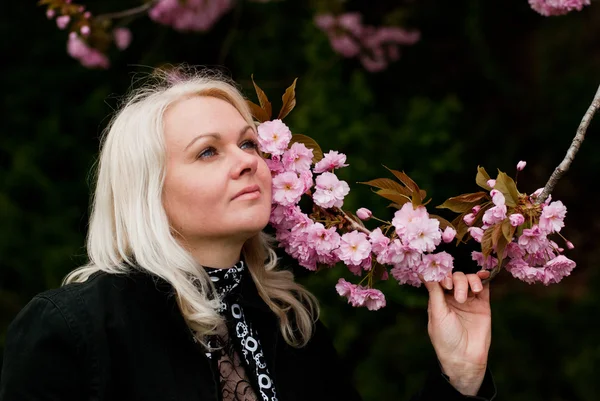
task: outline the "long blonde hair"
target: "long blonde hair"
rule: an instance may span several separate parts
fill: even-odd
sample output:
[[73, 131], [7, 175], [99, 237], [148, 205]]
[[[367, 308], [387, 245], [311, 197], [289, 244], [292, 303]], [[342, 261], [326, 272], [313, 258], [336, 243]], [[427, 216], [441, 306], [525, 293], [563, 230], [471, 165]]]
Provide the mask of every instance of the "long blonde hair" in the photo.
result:
[[[146, 84], [131, 92], [105, 130], [95, 177], [96, 183], [87, 238], [87, 249], [89, 263], [71, 272], [64, 280], [64, 284], [86, 281], [94, 272], [102, 271], [113, 274], [126, 274], [135, 266], [163, 279], [172, 285], [183, 317], [200, 342], [205, 345], [206, 336], [215, 333], [224, 320], [216, 311], [219, 301], [213, 297], [214, 287], [206, 272], [179, 243], [172, 233], [162, 201], [166, 164], [166, 154], [163, 129], [163, 117], [169, 106], [180, 99], [192, 96], [207, 96], [220, 98], [235, 107], [246, 121], [253, 125], [252, 115], [243, 96], [233, 83], [218, 72], [180, 67], [168, 70], [160, 70], [153, 74]], [[279, 319], [281, 332], [286, 342], [297, 347], [305, 345], [312, 335], [314, 322], [318, 315], [318, 306], [315, 297], [294, 281], [291, 272], [277, 269], [277, 258], [267, 235], [261, 232], [243, 244], [242, 254], [261, 297]]]

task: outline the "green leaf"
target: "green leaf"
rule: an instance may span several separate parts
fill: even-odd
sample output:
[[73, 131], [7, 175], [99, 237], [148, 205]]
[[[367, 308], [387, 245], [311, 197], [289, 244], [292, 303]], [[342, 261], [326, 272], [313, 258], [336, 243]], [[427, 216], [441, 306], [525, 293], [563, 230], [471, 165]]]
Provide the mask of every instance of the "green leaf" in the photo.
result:
[[265, 93], [255, 82], [252, 74], [251, 76], [252, 82], [256, 91], [260, 106], [265, 112], [268, 118], [264, 121], [270, 120], [272, 115], [272, 106], [267, 97]]
[[323, 159], [324, 155], [322, 149], [316, 141], [310, 137], [302, 134], [293, 134], [290, 143], [290, 145], [294, 143], [302, 143], [308, 148], [313, 150], [313, 163], [316, 163]]
[[491, 191], [492, 188], [487, 184], [487, 181], [490, 180], [490, 177], [484, 168], [480, 166], [478, 166], [478, 171], [476, 177], [476, 184], [484, 189], [488, 190], [486, 191]]
[[513, 179], [503, 172], [499, 171], [494, 188], [501, 192], [505, 198], [505, 202], [507, 206], [515, 207], [519, 200], [519, 193], [516, 187], [516, 185]]
[[295, 93], [295, 89], [297, 78], [296, 78], [291, 86], [287, 88], [282, 98], [283, 103], [278, 118], [282, 119], [288, 115], [292, 111], [296, 104]]

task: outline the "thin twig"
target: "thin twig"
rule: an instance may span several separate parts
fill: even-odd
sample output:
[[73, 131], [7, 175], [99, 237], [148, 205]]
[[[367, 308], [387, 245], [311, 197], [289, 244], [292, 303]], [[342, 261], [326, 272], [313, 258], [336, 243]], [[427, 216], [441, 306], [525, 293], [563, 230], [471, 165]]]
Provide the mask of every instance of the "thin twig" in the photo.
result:
[[96, 16], [97, 19], [113, 19], [122, 18], [143, 13], [154, 6], [154, 5], [161, 0], [155, 0], [146, 3], [140, 6], [133, 8], [117, 12], [102, 14]]
[[356, 222], [349, 216], [340, 208], [337, 208], [340, 212], [350, 224], [353, 229], [357, 230], [366, 234], [366, 235], [370, 235], [371, 233], [370, 231]]
[[584, 139], [588, 127], [594, 115], [600, 107], [600, 86], [599, 86], [591, 104], [583, 117], [576, 134], [563, 160], [556, 168], [549, 179], [540, 195], [536, 201], [539, 204], [544, 202], [553, 190], [557, 182], [569, 168]]

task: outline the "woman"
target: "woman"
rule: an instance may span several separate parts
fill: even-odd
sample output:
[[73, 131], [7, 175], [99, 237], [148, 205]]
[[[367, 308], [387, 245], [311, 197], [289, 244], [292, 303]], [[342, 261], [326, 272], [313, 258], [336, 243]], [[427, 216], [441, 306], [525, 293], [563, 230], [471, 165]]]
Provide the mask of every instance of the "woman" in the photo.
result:
[[[1, 401], [32, 400], [348, 400], [359, 400], [325, 330], [319, 321], [316, 298], [295, 282], [290, 272], [277, 269], [277, 259], [263, 231], [271, 211], [271, 174], [257, 149], [257, 132], [244, 98], [232, 83], [212, 73], [157, 75], [158, 80], [131, 95], [109, 125], [102, 145], [87, 244], [89, 263], [69, 274], [63, 287], [37, 295], [14, 320], [8, 332], [0, 389]], [[478, 399], [492, 399], [496, 391], [486, 368], [491, 334], [489, 288], [481, 284], [481, 275], [456, 273], [443, 284], [454, 293], [445, 293], [439, 283], [425, 283], [429, 291], [429, 333], [439, 361], [416, 400], [457, 400], [479, 395]]]

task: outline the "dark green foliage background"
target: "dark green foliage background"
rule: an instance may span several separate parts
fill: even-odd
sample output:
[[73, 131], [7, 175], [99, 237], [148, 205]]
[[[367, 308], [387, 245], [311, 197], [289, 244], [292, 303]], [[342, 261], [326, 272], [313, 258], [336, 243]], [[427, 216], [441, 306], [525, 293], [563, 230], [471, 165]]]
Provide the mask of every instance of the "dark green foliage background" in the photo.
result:
[[[474, 179], [477, 165], [512, 173], [519, 159], [529, 164], [519, 178], [520, 191], [531, 192], [542, 185], [563, 156], [600, 82], [600, 6], [596, 4], [563, 17], [544, 18], [531, 11], [526, 0], [445, 2], [430, 0], [407, 3], [408, 14], [398, 15], [422, 32], [422, 41], [404, 50], [402, 59], [380, 74], [368, 74], [355, 62], [334, 55], [325, 36], [312, 23], [314, 4], [289, 0], [265, 4], [249, 3], [226, 17], [208, 34], [181, 34], [143, 18], [133, 21], [134, 40], [129, 50], [113, 55], [113, 67], [107, 71], [89, 71], [65, 54], [66, 34], [45, 18], [43, 10], [28, 2], [11, 3], [1, 15], [2, 57], [2, 109], [0, 144], [0, 345], [10, 321], [35, 293], [60, 285], [63, 275], [85, 261], [84, 241], [91, 184], [89, 172], [94, 163], [103, 126], [136, 75], [164, 62], [221, 66], [254, 97], [249, 79], [252, 73], [276, 106], [285, 88], [298, 76], [298, 105], [287, 121], [294, 131], [315, 137], [325, 149], [336, 149], [348, 154], [350, 167], [340, 173], [354, 188], [345, 205], [350, 211], [367, 204], [381, 217], [392, 216], [386, 201], [371, 194], [369, 189], [354, 183], [388, 175], [382, 165], [407, 171], [439, 204], [447, 197], [475, 190]], [[600, 361], [600, 343], [597, 319], [600, 303], [596, 241], [600, 233], [597, 199], [599, 123], [595, 121], [570, 171], [553, 193], [569, 207], [564, 234], [577, 245], [568, 255], [580, 265], [571, 276], [555, 287], [529, 286], [502, 273], [492, 284], [493, 338], [490, 362], [503, 401], [572, 401], [600, 399], [600, 385], [594, 373]], [[398, 286], [391, 280], [383, 285], [389, 306], [378, 313], [349, 307], [334, 292], [337, 270], [310, 275], [298, 270], [299, 277], [322, 301], [322, 317], [334, 333], [339, 352], [354, 372], [355, 383], [366, 400], [404, 400], [419, 387], [433, 353], [427, 337], [426, 291]], [[393, 0], [348, 1], [348, 8], [362, 11], [368, 23], [380, 24], [399, 3]], [[91, 1], [90, 8], [95, 12], [122, 9], [123, 1]], [[458, 263], [463, 269], [474, 268], [466, 250], [459, 254]]]

